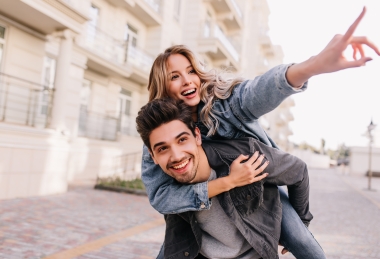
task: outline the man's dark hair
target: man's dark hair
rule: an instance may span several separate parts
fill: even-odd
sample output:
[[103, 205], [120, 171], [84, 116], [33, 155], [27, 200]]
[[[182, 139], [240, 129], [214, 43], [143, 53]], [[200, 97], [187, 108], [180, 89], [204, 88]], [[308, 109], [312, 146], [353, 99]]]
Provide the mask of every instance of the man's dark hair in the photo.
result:
[[196, 126], [192, 119], [190, 107], [185, 104], [182, 100], [176, 100], [169, 98], [164, 98], [162, 99], [156, 99], [150, 102], [141, 108], [136, 119], [136, 126], [137, 130], [145, 145], [152, 151], [149, 139], [151, 132], [163, 124], [165, 124], [175, 120], [178, 120], [184, 123], [191, 131], [195, 137], [195, 130]]

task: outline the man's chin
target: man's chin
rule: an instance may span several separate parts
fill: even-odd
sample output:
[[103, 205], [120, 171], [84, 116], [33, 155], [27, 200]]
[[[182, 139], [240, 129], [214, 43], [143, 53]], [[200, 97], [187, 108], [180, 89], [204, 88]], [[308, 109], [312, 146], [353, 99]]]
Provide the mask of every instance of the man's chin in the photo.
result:
[[192, 183], [193, 179], [194, 181], [195, 176], [191, 177], [191, 176], [178, 177], [179, 176], [175, 177], [172, 177], [178, 182], [184, 184], [188, 184]]

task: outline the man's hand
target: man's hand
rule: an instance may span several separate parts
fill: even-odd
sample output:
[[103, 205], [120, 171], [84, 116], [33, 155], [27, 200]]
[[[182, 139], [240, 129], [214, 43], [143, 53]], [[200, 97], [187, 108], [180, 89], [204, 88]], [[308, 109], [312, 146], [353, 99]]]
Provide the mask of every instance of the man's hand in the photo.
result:
[[[246, 185], [255, 182], [259, 181], [263, 179], [268, 175], [267, 173], [261, 174], [269, 163], [269, 161], [265, 162], [262, 166], [260, 166], [264, 158], [264, 154], [259, 156], [259, 152], [255, 152], [249, 160], [247, 155], [241, 155], [237, 158], [234, 161], [231, 165], [231, 170], [229, 175], [227, 176], [233, 188]], [[244, 160], [248, 160], [244, 162]]]

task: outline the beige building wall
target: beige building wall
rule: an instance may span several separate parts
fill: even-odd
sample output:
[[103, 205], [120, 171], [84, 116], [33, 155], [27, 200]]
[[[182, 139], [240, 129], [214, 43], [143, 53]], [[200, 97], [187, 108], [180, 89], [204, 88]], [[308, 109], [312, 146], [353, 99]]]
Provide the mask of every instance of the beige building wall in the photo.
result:
[[[119, 174], [128, 177], [137, 177], [140, 169], [142, 143], [135, 130], [135, 118], [141, 106], [148, 101], [147, 83], [152, 62], [158, 54], [173, 44], [185, 44], [197, 53], [209, 68], [228, 68], [238, 75], [251, 79], [282, 62], [282, 52], [278, 46], [274, 46], [267, 35], [269, 10], [264, 0], [194, 0], [190, 1], [156, 0], [36, 0], [26, 1], [4, 0], [1, 7], [0, 26], [5, 28], [4, 39], [0, 39], [0, 44], [4, 43], [1, 64], [0, 85], [0, 199], [60, 193], [65, 192], [69, 183], [81, 181], [95, 182], [96, 178]], [[273, 119], [267, 119], [268, 128], [274, 131], [272, 136], [280, 133], [280, 126], [277, 119], [278, 115], [271, 115]], [[8, 104], [11, 96], [19, 95], [21, 104], [14, 106]], [[286, 114], [291, 106], [285, 103], [279, 109]], [[126, 168], [125, 161], [129, 159], [132, 166]], [[28, 95], [32, 88], [34, 95]], [[285, 140], [288, 135], [281, 133]]]

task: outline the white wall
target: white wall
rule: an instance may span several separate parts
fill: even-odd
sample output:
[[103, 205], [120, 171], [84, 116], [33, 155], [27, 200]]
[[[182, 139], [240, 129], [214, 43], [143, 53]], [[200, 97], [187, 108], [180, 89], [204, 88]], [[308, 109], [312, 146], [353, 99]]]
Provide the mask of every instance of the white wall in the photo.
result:
[[299, 157], [301, 159], [307, 164], [308, 168], [319, 169], [325, 169], [329, 168], [330, 164], [330, 160], [329, 156], [325, 155], [316, 154], [309, 150], [305, 150], [295, 149], [290, 153], [295, 156]]
[[[369, 147], [350, 147], [351, 155], [350, 154], [350, 159], [349, 170], [351, 174], [361, 175], [365, 175], [367, 172], [369, 168]], [[371, 161], [372, 159], [371, 165], [373, 173], [374, 172], [380, 172], [380, 148], [378, 147], [372, 147], [372, 156]]]

